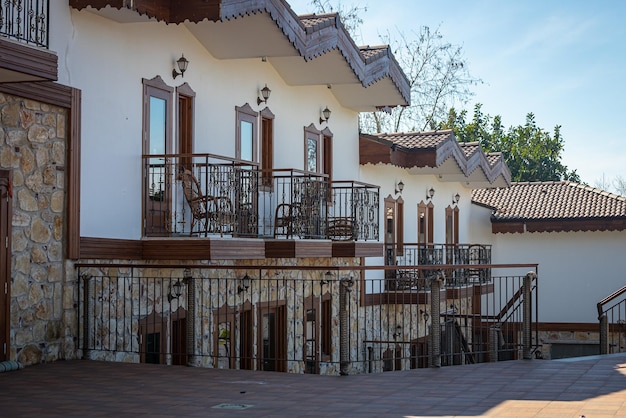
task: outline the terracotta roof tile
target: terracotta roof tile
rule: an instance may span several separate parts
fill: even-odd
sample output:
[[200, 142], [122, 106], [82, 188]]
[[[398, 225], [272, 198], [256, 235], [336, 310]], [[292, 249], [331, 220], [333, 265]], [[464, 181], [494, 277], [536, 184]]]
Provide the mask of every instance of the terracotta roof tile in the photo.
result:
[[586, 218], [626, 218], [626, 198], [584, 185], [567, 181], [556, 182], [512, 183], [509, 188], [481, 189], [474, 190], [472, 194], [472, 202], [494, 208], [493, 218], [500, 220], [538, 220], [557, 219], [566, 220]]
[[465, 154], [468, 158], [476, 152], [478, 152], [481, 148], [479, 143], [477, 142], [460, 142], [459, 145]]
[[364, 57], [367, 59], [374, 57], [379, 54], [384, 53], [386, 53], [388, 49], [388, 46], [384, 45], [382, 46], [360, 46], [359, 48]]
[[487, 160], [488, 160], [490, 165], [493, 166], [501, 161], [502, 161], [503, 157], [501, 152], [493, 152], [495, 153], [490, 153], [486, 154]]
[[380, 138], [391, 142], [395, 144], [406, 148], [415, 149], [423, 148], [426, 149], [436, 148], [437, 146], [453, 136], [452, 130], [443, 130], [441, 131], [430, 131], [424, 132], [402, 133], [380, 134], [374, 135]]
[[336, 20], [337, 13], [331, 13], [327, 14], [318, 15], [314, 14], [302, 15], [297, 16], [306, 28], [310, 28], [315, 27], [321, 25], [332, 23]]

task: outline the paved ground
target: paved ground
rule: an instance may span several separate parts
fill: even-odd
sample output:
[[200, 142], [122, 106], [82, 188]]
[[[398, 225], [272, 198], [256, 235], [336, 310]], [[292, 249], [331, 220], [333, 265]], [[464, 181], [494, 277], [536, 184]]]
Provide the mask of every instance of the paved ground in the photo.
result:
[[590, 357], [575, 361], [528, 360], [351, 376], [292, 375], [281, 373], [207, 369], [139, 364], [110, 363], [91, 361], [61, 361], [0, 374], [0, 417], [80, 416], [223, 417], [440, 417], [444, 416], [537, 417], [626, 417], [626, 355]]

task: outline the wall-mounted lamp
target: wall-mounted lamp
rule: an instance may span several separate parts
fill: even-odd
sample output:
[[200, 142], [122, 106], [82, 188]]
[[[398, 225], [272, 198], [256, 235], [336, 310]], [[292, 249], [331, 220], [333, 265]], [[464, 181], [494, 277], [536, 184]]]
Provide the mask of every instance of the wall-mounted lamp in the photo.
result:
[[455, 193], [457, 194], [453, 195], [452, 199], [452, 203], [454, 204], [458, 204], [459, 200], [460, 200], [460, 196], [459, 193]]
[[182, 53], [181, 58], [180, 58], [176, 61], [176, 65], [177, 65], [178, 71], [177, 71], [176, 67], [172, 70], [172, 76], [174, 79], [178, 76], [184, 77], [184, 74], [187, 69], [189, 62], [184, 56]]
[[426, 197], [428, 200], [432, 199], [435, 193], [435, 191], [433, 187], [430, 187], [426, 192]]
[[240, 281], [237, 289], [239, 294], [240, 293], [241, 293], [248, 290], [250, 286], [251, 282], [251, 278], [246, 274]]
[[172, 303], [172, 300], [177, 299], [182, 295], [183, 291], [183, 284], [180, 280], [180, 278], [172, 285], [170, 282], [170, 290], [168, 295], [167, 296], [168, 302]]
[[268, 104], [267, 103], [271, 93], [271, 90], [265, 84], [265, 87], [260, 90], [260, 94], [261, 94], [257, 99], [257, 104], [259, 105], [262, 103]]
[[324, 277], [320, 282], [321, 285], [325, 285], [329, 283], [332, 278], [332, 273], [329, 271], [327, 271], [324, 276]]
[[401, 194], [404, 188], [404, 184], [401, 179], [400, 181], [396, 183], [395, 188], [395, 193], [396, 195]]
[[396, 333], [395, 331], [392, 335], [394, 339], [394, 340], [401, 336], [402, 336], [402, 326], [398, 325], [397, 327], [396, 325]]
[[326, 122], [327, 124], [331, 114], [331, 110], [327, 107], [324, 107], [326, 108], [322, 111], [322, 115], [320, 118], [320, 124], [322, 124], [324, 122]]

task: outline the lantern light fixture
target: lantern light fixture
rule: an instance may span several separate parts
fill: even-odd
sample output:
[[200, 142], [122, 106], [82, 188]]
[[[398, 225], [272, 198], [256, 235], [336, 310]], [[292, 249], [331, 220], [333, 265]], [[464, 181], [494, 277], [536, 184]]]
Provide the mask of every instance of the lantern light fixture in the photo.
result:
[[395, 186], [395, 193], [396, 195], [401, 194], [404, 188], [404, 184], [402, 180], [401, 180], [397, 182]]
[[267, 102], [271, 94], [271, 90], [267, 87], [267, 83], [260, 91], [260, 95], [257, 99], [257, 104], [259, 105], [264, 102], [267, 106]]
[[320, 118], [320, 124], [324, 123], [325, 121], [327, 124], [331, 114], [331, 110], [327, 107], [325, 107], [322, 111], [322, 115]]
[[[181, 54], [181, 58], [180, 58], [176, 61], [176, 65], [174, 69], [172, 71], [172, 76], [175, 80], [179, 75], [184, 78], [184, 74], [188, 67], [189, 62], [184, 56], [184, 54]], [[177, 70], [178, 67], [178, 72]]]

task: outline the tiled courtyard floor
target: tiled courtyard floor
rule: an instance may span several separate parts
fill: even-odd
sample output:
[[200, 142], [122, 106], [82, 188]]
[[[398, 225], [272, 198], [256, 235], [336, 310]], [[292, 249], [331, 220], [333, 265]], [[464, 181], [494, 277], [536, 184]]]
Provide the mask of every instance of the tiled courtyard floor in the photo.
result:
[[90, 416], [213, 417], [441, 417], [453, 416], [476, 417], [480, 416], [499, 417], [626, 417], [626, 355], [609, 355], [566, 361], [528, 360], [349, 376], [294, 375], [281, 373], [207, 369], [139, 364], [110, 363], [91, 361], [62, 361], [30, 367], [19, 371], [0, 373], [0, 417]]

